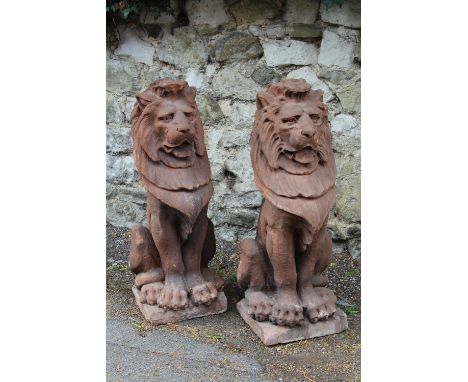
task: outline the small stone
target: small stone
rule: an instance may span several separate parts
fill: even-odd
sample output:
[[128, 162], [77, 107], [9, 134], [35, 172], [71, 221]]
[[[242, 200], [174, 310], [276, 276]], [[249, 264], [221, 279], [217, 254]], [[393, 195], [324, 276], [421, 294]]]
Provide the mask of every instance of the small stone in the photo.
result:
[[277, 25], [269, 25], [265, 27], [266, 32], [266, 36], [269, 38], [276, 39], [281, 39], [285, 37], [286, 35], [286, 29], [285, 25], [281, 24]]
[[344, 87], [337, 91], [337, 95], [344, 110], [350, 112], [359, 113], [361, 108], [361, 84], [360, 79], [354, 83], [352, 83]]
[[124, 115], [120, 107], [118, 100], [114, 98], [111, 94], [107, 94], [106, 103], [106, 123], [122, 123], [124, 120]]
[[317, 18], [320, 0], [287, 0], [285, 6], [284, 5], [285, 10], [283, 16], [284, 20], [290, 23], [297, 23], [310, 24], [314, 23]]
[[251, 78], [261, 85], [266, 86], [271, 83], [277, 82], [281, 79], [281, 75], [276, 72], [273, 68], [268, 67], [265, 65], [261, 65], [255, 69], [251, 76]]
[[195, 87], [197, 90], [197, 92], [201, 92], [207, 89], [207, 82], [204, 74], [197, 71], [198, 70], [192, 69], [190, 69], [186, 72], [184, 80], [191, 86]]
[[127, 57], [134, 59], [135, 61], [143, 63], [147, 65], [152, 65], [155, 49], [153, 45], [146, 40], [147, 36], [143, 30], [128, 26], [124, 28], [120, 28], [119, 35], [120, 33], [120, 40], [118, 48], [114, 52], [115, 55]]
[[197, 68], [205, 64], [208, 60], [209, 52], [207, 47], [193, 28], [189, 27], [182, 27], [174, 30], [174, 34], [172, 35], [166, 31], [161, 40], [160, 45], [157, 49], [157, 54], [160, 61], [184, 68]]
[[354, 59], [355, 46], [353, 42], [329, 30], [324, 30], [323, 37], [318, 58], [318, 64], [325, 66], [336, 66], [346, 68], [352, 68]]
[[220, 25], [226, 24], [229, 20], [224, 8], [224, 4], [223, 0], [189, 0], [186, 2], [185, 9], [191, 26], [192, 26], [200, 32], [205, 33], [215, 32]]
[[290, 327], [275, 325], [267, 321], [261, 322], [255, 320], [248, 312], [248, 307], [245, 298], [237, 303], [237, 309], [244, 320], [265, 345], [269, 346], [282, 343], [286, 343], [328, 335], [336, 334], [348, 329], [347, 316], [341, 309], [337, 308], [333, 317], [324, 321], [319, 321], [313, 324], [306, 320], [302, 326], [290, 328]]
[[246, 60], [258, 57], [263, 54], [263, 50], [257, 38], [247, 33], [234, 31], [216, 41], [215, 48], [215, 59], [219, 62], [229, 62]]
[[209, 95], [205, 95], [197, 94], [196, 98], [196, 102], [199, 110], [201, 119], [203, 124], [211, 125], [216, 124], [219, 120], [223, 118], [223, 114], [217, 102]]
[[348, 241], [348, 250], [351, 255], [353, 259], [360, 259], [361, 255], [361, 240], [358, 238], [354, 239], [352, 239]]
[[260, 86], [250, 78], [246, 78], [236, 70], [231, 68], [224, 68], [213, 76], [212, 87], [214, 92], [224, 97], [233, 97], [242, 100], [256, 100], [256, 93], [261, 90]]
[[217, 298], [208, 305], [203, 305], [203, 304], [196, 306], [189, 302], [189, 306], [185, 309], [177, 310], [163, 309], [156, 305], [142, 304], [140, 301], [140, 291], [136, 286], [132, 286], [132, 290], [135, 297], [136, 303], [143, 315], [145, 319], [154, 325], [158, 325], [183, 321], [194, 318], [223, 313], [227, 310], [227, 300], [224, 292], [219, 292]]
[[288, 33], [291, 37], [296, 38], [317, 38], [321, 36], [322, 35], [322, 31], [321, 27], [315, 25], [305, 24], [291, 24], [288, 28]]
[[323, 97], [325, 102], [328, 102], [334, 98], [335, 98], [333, 93], [327, 85], [323, 81], [319, 80], [317, 76], [313, 70], [309, 67], [305, 67], [298, 69], [291, 72], [287, 75], [287, 78], [299, 79], [303, 79], [307, 81], [311, 86], [313, 90], [322, 90], [324, 93]]
[[116, 184], [130, 184], [134, 182], [138, 179], [134, 164], [133, 158], [130, 156], [116, 156], [107, 154], [106, 162], [107, 166], [106, 170], [107, 180], [108, 182]]
[[317, 63], [317, 48], [312, 44], [295, 40], [284, 41], [270, 40], [266, 40], [262, 42], [264, 50], [267, 67], [290, 65], [308, 65]]
[[248, 29], [251, 34], [257, 37], [266, 37], [266, 29], [262, 27], [255, 25], [249, 25]]
[[229, 10], [235, 19], [238, 25], [255, 24], [259, 24], [263, 23], [267, 20], [276, 18], [280, 16], [280, 5], [278, 1], [272, 0], [241, 0], [230, 6]]
[[347, 114], [338, 114], [331, 122], [331, 131], [336, 134], [341, 134], [349, 136], [352, 136], [356, 137], [360, 135], [358, 127], [358, 123], [356, 119], [352, 116]]
[[128, 92], [134, 92], [139, 90], [138, 78], [141, 68], [141, 64], [139, 64], [127, 61], [110, 59], [106, 59], [106, 86], [108, 91], [119, 93]]
[[340, 6], [335, 4], [327, 8], [324, 2], [322, 2], [320, 9], [321, 18], [323, 21], [331, 24], [340, 25], [353, 28], [361, 28], [361, 0], [347, 0]]
[[132, 150], [131, 129], [129, 128], [111, 127], [106, 128], [106, 152], [110, 154], [116, 155], [127, 154], [131, 154]]

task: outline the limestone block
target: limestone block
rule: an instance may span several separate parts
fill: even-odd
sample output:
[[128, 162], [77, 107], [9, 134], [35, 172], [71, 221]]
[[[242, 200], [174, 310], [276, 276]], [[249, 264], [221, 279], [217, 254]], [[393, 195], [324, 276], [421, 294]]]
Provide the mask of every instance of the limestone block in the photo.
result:
[[141, 69], [141, 64], [122, 60], [116, 60], [108, 58], [106, 61], [106, 86], [108, 91], [117, 93], [134, 92], [139, 90], [139, 85], [138, 80]]
[[215, 32], [219, 26], [228, 22], [229, 18], [224, 8], [224, 4], [223, 0], [189, 0], [186, 2], [185, 9], [191, 26], [192, 26], [199, 31], [199, 33]]
[[214, 75], [212, 83], [213, 91], [223, 97], [233, 97], [242, 100], [255, 100], [257, 92], [261, 90], [261, 87], [251, 79], [245, 77], [235, 69], [227, 67], [222, 69]]
[[284, 7], [283, 19], [289, 23], [297, 23], [310, 24], [314, 23], [317, 18], [320, 0], [286, 0]]
[[351, 41], [341, 36], [334, 32], [328, 30], [324, 30], [322, 41], [318, 58], [318, 64], [325, 66], [336, 66], [346, 68], [352, 68], [353, 64], [355, 49], [355, 44]]
[[119, 32], [120, 36], [120, 40], [118, 48], [115, 50], [114, 54], [120, 56], [128, 57], [138, 62], [140, 62], [149, 66], [153, 64], [153, 58], [155, 50], [154, 46], [146, 40], [147, 36], [143, 30], [132, 26], [128, 26], [124, 28], [120, 28]]
[[360, 0], [347, 0], [340, 6], [335, 4], [327, 9], [324, 2], [322, 2], [320, 9], [321, 18], [323, 21], [331, 24], [340, 25], [353, 28], [361, 28], [361, 7]]
[[280, 5], [279, 1], [273, 0], [241, 0], [230, 6], [229, 10], [235, 19], [238, 25], [259, 24], [264, 23], [266, 20], [276, 18], [280, 16]]
[[106, 152], [110, 154], [116, 155], [127, 154], [131, 154], [132, 150], [131, 132], [131, 128], [119, 127], [107, 127], [106, 132]]
[[271, 67], [289, 65], [308, 65], [317, 63], [318, 55], [316, 47], [312, 44], [295, 40], [284, 41], [280, 40], [264, 40], [262, 44], [264, 51], [267, 66]]
[[215, 59], [219, 62], [230, 62], [246, 60], [258, 57], [263, 54], [263, 50], [257, 38], [248, 33], [235, 31], [228, 34], [218, 40], [215, 45]]
[[174, 30], [174, 34], [173, 35], [167, 32], [165, 32], [157, 49], [157, 55], [159, 60], [182, 68], [197, 68], [207, 63], [209, 53], [208, 48], [193, 28], [189, 27], [182, 27]]

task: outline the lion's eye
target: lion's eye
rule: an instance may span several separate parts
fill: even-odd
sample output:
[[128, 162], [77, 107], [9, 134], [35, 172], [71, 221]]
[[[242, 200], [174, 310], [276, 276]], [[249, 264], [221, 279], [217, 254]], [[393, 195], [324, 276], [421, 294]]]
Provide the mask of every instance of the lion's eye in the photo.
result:
[[314, 122], [318, 122], [320, 120], [320, 116], [317, 114], [311, 114], [310, 117]]
[[283, 124], [284, 123], [288, 123], [288, 124], [297, 122], [299, 118], [296, 115], [295, 117], [291, 117], [282, 119]]
[[192, 118], [193, 114], [189, 112], [185, 112], [187, 113], [184, 113], [187, 118]]
[[159, 120], [164, 121], [171, 121], [173, 118], [173, 114], [169, 114], [158, 118]]

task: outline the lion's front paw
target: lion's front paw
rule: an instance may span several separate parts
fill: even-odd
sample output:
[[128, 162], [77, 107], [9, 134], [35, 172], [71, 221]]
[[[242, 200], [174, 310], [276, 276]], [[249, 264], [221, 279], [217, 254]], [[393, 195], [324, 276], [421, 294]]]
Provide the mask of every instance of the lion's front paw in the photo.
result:
[[203, 304], [208, 305], [217, 297], [218, 291], [214, 283], [210, 282], [205, 282], [195, 286], [191, 290], [191, 300], [195, 305], [199, 305]]
[[259, 291], [250, 292], [248, 291], [245, 293], [248, 306], [248, 312], [255, 320], [260, 321], [264, 321], [268, 320], [272, 312], [273, 300], [263, 292]]
[[337, 300], [335, 294], [331, 290], [321, 287], [313, 288], [312, 292], [310, 292], [303, 297], [304, 307], [307, 317], [313, 324], [320, 320], [325, 320], [331, 318], [335, 314], [336, 310], [336, 304], [335, 306]]
[[157, 299], [157, 303], [161, 308], [173, 310], [178, 310], [188, 307], [188, 302], [187, 291], [180, 285], [166, 282], [159, 295]]
[[273, 305], [272, 311], [270, 317], [271, 322], [277, 325], [293, 327], [294, 326], [299, 326], [303, 325], [304, 321], [303, 310], [302, 306], [295, 304], [280, 304], [276, 303], [278, 304]]
[[140, 303], [144, 304], [145, 303], [149, 304], [150, 305], [155, 305], [164, 285], [160, 282], [153, 282], [142, 286], [140, 293]]

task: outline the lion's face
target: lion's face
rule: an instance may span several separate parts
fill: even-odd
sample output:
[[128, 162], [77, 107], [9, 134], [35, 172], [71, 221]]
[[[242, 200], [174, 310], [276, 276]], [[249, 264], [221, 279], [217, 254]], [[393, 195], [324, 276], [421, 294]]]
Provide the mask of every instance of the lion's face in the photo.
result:
[[190, 167], [194, 164], [197, 154], [200, 158], [205, 155], [204, 136], [199, 113], [195, 101], [196, 90], [188, 86], [185, 81], [177, 81], [169, 79], [163, 79], [156, 82], [143, 92], [137, 95], [137, 101], [132, 119], [132, 130], [135, 147], [140, 146], [144, 153], [154, 164], [159, 162], [171, 168], [185, 168]]
[[329, 157], [331, 148], [330, 144], [328, 124], [326, 116], [326, 108], [320, 97], [320, 93], [315, 93], [304, 91], [296, 96], [288, 96], [271, 94], [267, 92], [259, 93], [257, 101], [258, 107], [254, 129], [254, 135], [258, 136], [259, 149], [271, 168], [276, 169], [280, 168], [289, 173], [300, 175], [313, 173], [320, 165], [324, 165]]
[[278, 111], [272, 118], [275, 132], [276, 146], [276, 160], [277, 166], [292, 174], [310, 174], [322, 163], [326, 160], [327, 156], [325, 148], [323, 129], [323, 111], [311, 102], [303, 101], [293, 101], [281, 105]]
[[196, 150], [195, 146], [196, 140], [195, 109], [184, 99], [170, 101], [164, 100], [156, 105], [150, 107], [148, 111], [151, 115], [143, 127], [144, 131], [144, 138], [141, 143], [146, 153], [152, 158], [158, 158], [166, 165], [173, 168], [190, 167], [195, 160]]

